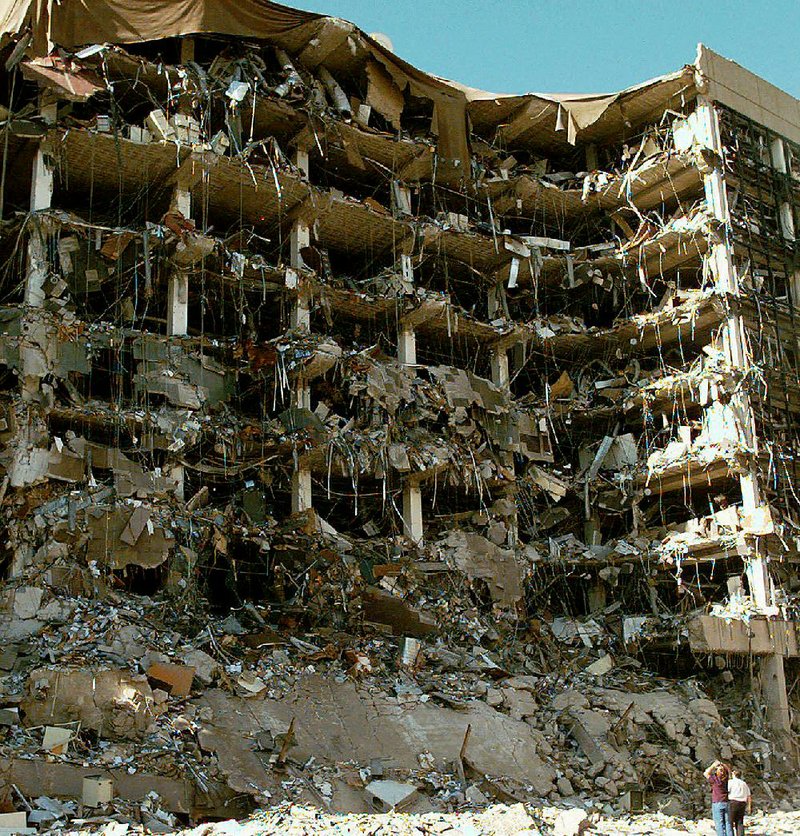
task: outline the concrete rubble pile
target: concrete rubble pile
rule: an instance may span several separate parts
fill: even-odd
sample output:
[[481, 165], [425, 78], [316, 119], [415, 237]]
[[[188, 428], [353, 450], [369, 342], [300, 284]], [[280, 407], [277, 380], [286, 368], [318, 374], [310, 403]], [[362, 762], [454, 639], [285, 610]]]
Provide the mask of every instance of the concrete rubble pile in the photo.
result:
[[82, 4], [1, 3], [0, 348], [0, 831], [175, 829], [258, 814], [241, 828], [313, 827], [298, 819], [355, 814], [429, 816], [427, 833], [463, 814], [460, 832], [491, 832], [483, 811], [503, 805], [518, 832], [567, 832], [570, 811], [602, 832], [606, 818], [649, 810], [663, 828], [704, 808], [703, 768], [716, 757], [739, 764], [776, 808], [791, 795], [798, 667], [800, 505], [794, 483], [800, 416], [797, 360], [800, 269], [794, 237], [800, 203], [800, 103], [700, 44], [695, 64], [608, 96], [497, 96], [427, 75], [351, 24], [258, 0], [202, 0], [185, 19], [89, 0]]

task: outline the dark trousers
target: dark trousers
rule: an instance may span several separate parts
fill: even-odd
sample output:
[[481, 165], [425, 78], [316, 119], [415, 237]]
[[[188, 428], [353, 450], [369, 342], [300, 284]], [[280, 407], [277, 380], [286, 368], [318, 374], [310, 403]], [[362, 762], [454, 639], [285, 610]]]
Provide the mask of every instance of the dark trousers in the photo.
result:
[[742, 801], [730, 801], [729, 804], [730, 819], [734, 834], [734, 836], [744, 836], [744, 817], [747, 806], [747, 803]]

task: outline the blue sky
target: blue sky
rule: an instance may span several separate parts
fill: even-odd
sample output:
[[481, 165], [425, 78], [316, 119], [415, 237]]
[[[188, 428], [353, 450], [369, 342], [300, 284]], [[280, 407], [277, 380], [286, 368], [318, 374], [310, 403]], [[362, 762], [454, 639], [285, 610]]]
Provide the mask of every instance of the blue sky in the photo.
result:
[[421, 69], [493, 92], [611, 92], [678, 68], [694, 60], [698, 40], [800, 98], [800, 0], [620, 0], [593, 2], [586, 0], [338, 0], [283, 0], [290, 5], [351, 20], [367, 32], [383, 31], [393, 39], [396, 53]]

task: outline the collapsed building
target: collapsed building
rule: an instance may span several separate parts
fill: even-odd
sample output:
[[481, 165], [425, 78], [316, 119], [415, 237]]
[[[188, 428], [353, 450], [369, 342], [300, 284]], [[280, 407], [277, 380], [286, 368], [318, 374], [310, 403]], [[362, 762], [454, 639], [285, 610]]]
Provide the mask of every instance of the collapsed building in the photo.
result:
[[[269, 698], [264, 648], [285, 646], [362, 680], [376, 664], [359, 640], [400, 651], [400, 670], [433, 664], [496, 683], [479, 694], [520, 725], [537, 713], [536, 696], [558, 669], [544, 644], [569, 645], [574, 670], [603, 677], [625, 657], [663, 677], [688, 677], [706, 669], [743, 681], [750, 696], [750, 744], [740, 745], [701, 692], [651, 708], [643, 696], [607, 690], [593, 713], [585, 689], [552, 684], [570, 739], [607, 796], [644, 782], [613, 741], [631, 724], [665, 727], [692, 766], [716, 751], [682, 736], [706, 734], [774, 771], [795, 758], [787, 673], [796, 677], [799, 521], [795, 468], [800, 412], [797, 312], [800, 277], [795, 241], [800, 183], [800, 103], [702, 44], [693, 65], [612, 95], [493, 95], [425, 74], [350, 23], [255, 0], [188, 4], [3, 3], [0, 341], [5, 679], [6, 768], [15, 786], [57, 787], [52, 745], [28, 760], [12, 754], [38, 728], [58, 729], [78, 721], [103, 740], [140, 739], [165, 696], [188, 698], [192, 681], [219, 685], [184, 723], [183, 732], [225, 713], [221, 691]], [[175, 813], [209, 815], [242, 794], [266, 797], [252, 754], [225, 752], [226, 732], [248, 739], [262, 728], [230, 720], [200, 734], [200, 750], [229, 776], [227, 795], [193, 772], [204, 801], [187, 801], [180, 774], [148, 779]], [[531, 741], [479, 714], [450, 755], [482, 775], [504, 771], [490, 743], [502, 738], [538, 752], [536, 766], [504, 765], [536, 795], [574, 788], [551, 764], [559, 724], [550, 717]], [[134, 606], [120, 625], [118, 609], [138, 596], [166, 601], [175, 612], [211, 612], [189, 624], [198, 646], [180, 654]], [[287, 741], [320, 711], [342, 708], [320, 683], [293, 684], [296, 704], [268, 761], [286, 768]], [[443, 723], [423, 701], [414, 722], [419, 729]], [[435, 694], [455, 715], [465, 703], [440, 685]], [[86, 687], [95, 697], [70, 708], [66, 694]], [[362, 707], [351, 722], [376, 729]], [[509, 792], [486, 778], [481, 791]], [[447, 646], [470, 647], [470, 663]]]

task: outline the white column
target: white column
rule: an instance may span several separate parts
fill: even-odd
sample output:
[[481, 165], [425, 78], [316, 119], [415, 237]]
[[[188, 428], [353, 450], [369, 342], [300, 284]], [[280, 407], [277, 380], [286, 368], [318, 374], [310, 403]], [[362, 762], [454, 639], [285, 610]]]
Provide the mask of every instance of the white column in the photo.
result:
[[[313, 506], [311, 471], [303, 461], [298, 459], [292, 477], [292, 490], [291, 509], [293, 514], [310, 510]], [[302, 218], [297, 218], [293, 223], [290, 235], [290, 264], [293, 269], [300, 270], [305, 266], [300, 251], [310, 245], [310, 225]], [[290, 327], [296, 330], [310, 331], [311, 326], [310, 307], [310, 298], [301, 280], [299, 281], [290, 316]], [[302, 378], [297, 381], [294, 393], [294, 407], [311, 409], [310, 387]], [[309, 172], [309, 153], [306, 147], [299, 146], [295, 149], [293, 163], [308, 176]]]
[[293, 394], [293, 407], [300, 409], [311, 409], [311, 390], [307, 381], [301, 378], [296, 382]]
[[54, 180], [53, 170], [48, 161], [44, 148], [40, 145], [36, 152], [33, 163], [31, 187], [30, 210], [34, 212], [50, 208], [52, 199]]
[[[43, 218], [32, 216], [29, 220], [29, 234], [27, 248], [27, 267], [23, 298], [25, 305], [34, 308], [39, 308], [44, 304], [45, 296], [44, 286], [48, 275], [47, 233]], [[45, 145], [39, 144], [33, 160], [30, 199], [30, 213], [45, 211], [51, 207], [54, 182], [54, 174], [47, 155]], [[21, 348], [22, 382], [22, 396], [25, 401], [32, 401], [38, 399], [40, 387], [38, 351], [31, 346], [23, 344]], [[46, 124], [50, 125], [56, 121], [57, 104], [40, 106], [40, 112]]]
[[[770, 146], [770, 154], [773, 167], [781, 174], [788, 174], [788, 167], [785, 144], [782, 138], [778, 137], [773, 140]], [[782, 233], [788, 241], [794, 241], [796, 233], [791, 203], [785, 201], [780, 204], [779, 211], [779, 219]], [[800, 307], [800, 271], [796, 271], [789, 278], [789, 292], [791, 303], [796, 307]]]
[[[726, 240], [714, 245], [711, 256], [717, 288], [721, 292], [739, 294], [738, 280], [732, 249]], [[747, 569], [752, 598], [759, 607], [768, 607], [772, 601], [771, 586], [766, 559], [757, 553], [749, 559]], [[727, 225], [731, 222], [723, 173], [721, 167], [717, 166], [704, 177], [707, 202], [715, 217]], [[745, 352], [744, 329], [741, 317], [737, 315], [730, 315], [723, 336], [725, 353], [732, 366], [745, 369], [748, 363]], [[723, 151], [719, 130], [718, 116], [712, 104], [706, 100], [701, 99], [697, 108], [699, 123], [704, 129], [704, 142], [722, 159]], [[759, 476], [757, 467], [754, 462], [740, 478], [744, 512], [752, 511], [761, 504]], [[755, 452], [757, 448], [754, 419], [749, 397], [744, 391], [735, 395], [744, 427], [747, 442]]]
[[416, 365], [417, 361], [416, 348], [416, 336], [413, 327], [401, 324], [398, 331], [398, 358], [399, 362], [405, 365]]
[[182, 502], [185, 498], [185, 469], [183, 464], [172, 464], [169, 469], [169, 477], [176, 482], [175, 497]]
[[[167, 336], [185, 336], [188, 332], [189, 275], [188, 270], [175, 268], [169, 278], [168, 287], [167, 318]], [[192, 214], [191, 193], [188, 189], [176, 188], [173, 195], [172, 205], [174, 209], [182, 214], [184, 218], [190, 219]]]
[[[782, 234], [788, 240], [793, 242], [795, 239], [795, 229], [792, 205], [787, 201], [782, 201], [779, 207], [779, 217]], [[770, 145], [770, 154], [772, 165], [776, 171], [782, 174], [786, 174], [788, 170], [784, 141], [779, 137], [773, 140]]]
[[[306, 219], [299, 217], [294, 220], [290, 233], [290, 266], [297, 271], [305, 267], [301, 253], [302, 250], [310, 245], [310, 226]], [[310, 331], [311, 322], [310, 317], [310, 298], [299, 281], [296, 295], [290, 315], [290, 325], [292, 329]], [[309, 172], [309, 153], [306, 147], [297, 147], [294, 152], [293, 163], [308, 176]]]
[[421, 485], [415, 481], [408, 480], [404, 483], [403, 494], [403, 519], [405, 536], [415, 543], [419, 544], [423, 543], [424, 528], [423, 530], [422, 498]]
[[188, 313], [189, 279], [188, 271], [181, 269], [177, 269], [170, 275], [168, 287], [167, 336], [185, 336], [188, 331]]
[[394, 212], [396, 216], [408, 216], [412, 214], [411, 205], [411, 190], [400, 182], [396, 180], [392, 182], [392, 200]]
[[400, 257], [401, 272], [403, 279], [413, 283], [414, 279], [413, 266], [412, 258], [411, 254], [401, 254]]
[[304, 267], [301, 251], [310, 245], [310, 226], [304, 219], [298, 219], [294, 221], [290, 234], [290, 265], [296, 269], [300, 269]]
[[302, 286], [298, 288], [296, 297], [293, 303], [290, 315], [290, 325], [293, 330], [311, 331], [311, 321], [310, 298], [307, 291]]
[[[761, 662], [762, 696], [767, 706], [769, 721], [778, 732], [790, 727], [786, 687], [782, 657], [774, 653]], [[752, 601], [762, 610], [773, 603], [772, 584], [762, 544], [756, 543], [756, 551], [747, 561], [747, 573]], [[738, 276], [731, 246], [726, 240], [714, 245], [711, 254], [718, 291], [739, 294]], [[705, 176], [705, 188], [707, 201], [715, 216], [729, 228], [730, 216], [723, 172], [718, 165]], [[724, 338], [726, 354], [732, 365], [746, 370], [748, 363], [744, 348], [744, 327], [741, 317], [733, 315], [728, 318]], [[718, 115], [711, 102], [700, 98], [697, 109], [701, 124], [704, 128], [706, 144], [722, 159], [724, 151], [720, 136]], [[756, 463], [752, 463], [740, 479], [744, 512], [752, 511], [761, 504], [759, 473]], [[744, 391], [735, 395], [752, 450], [757, 452], [757, 441], [753, 416], [749, 395]]]

